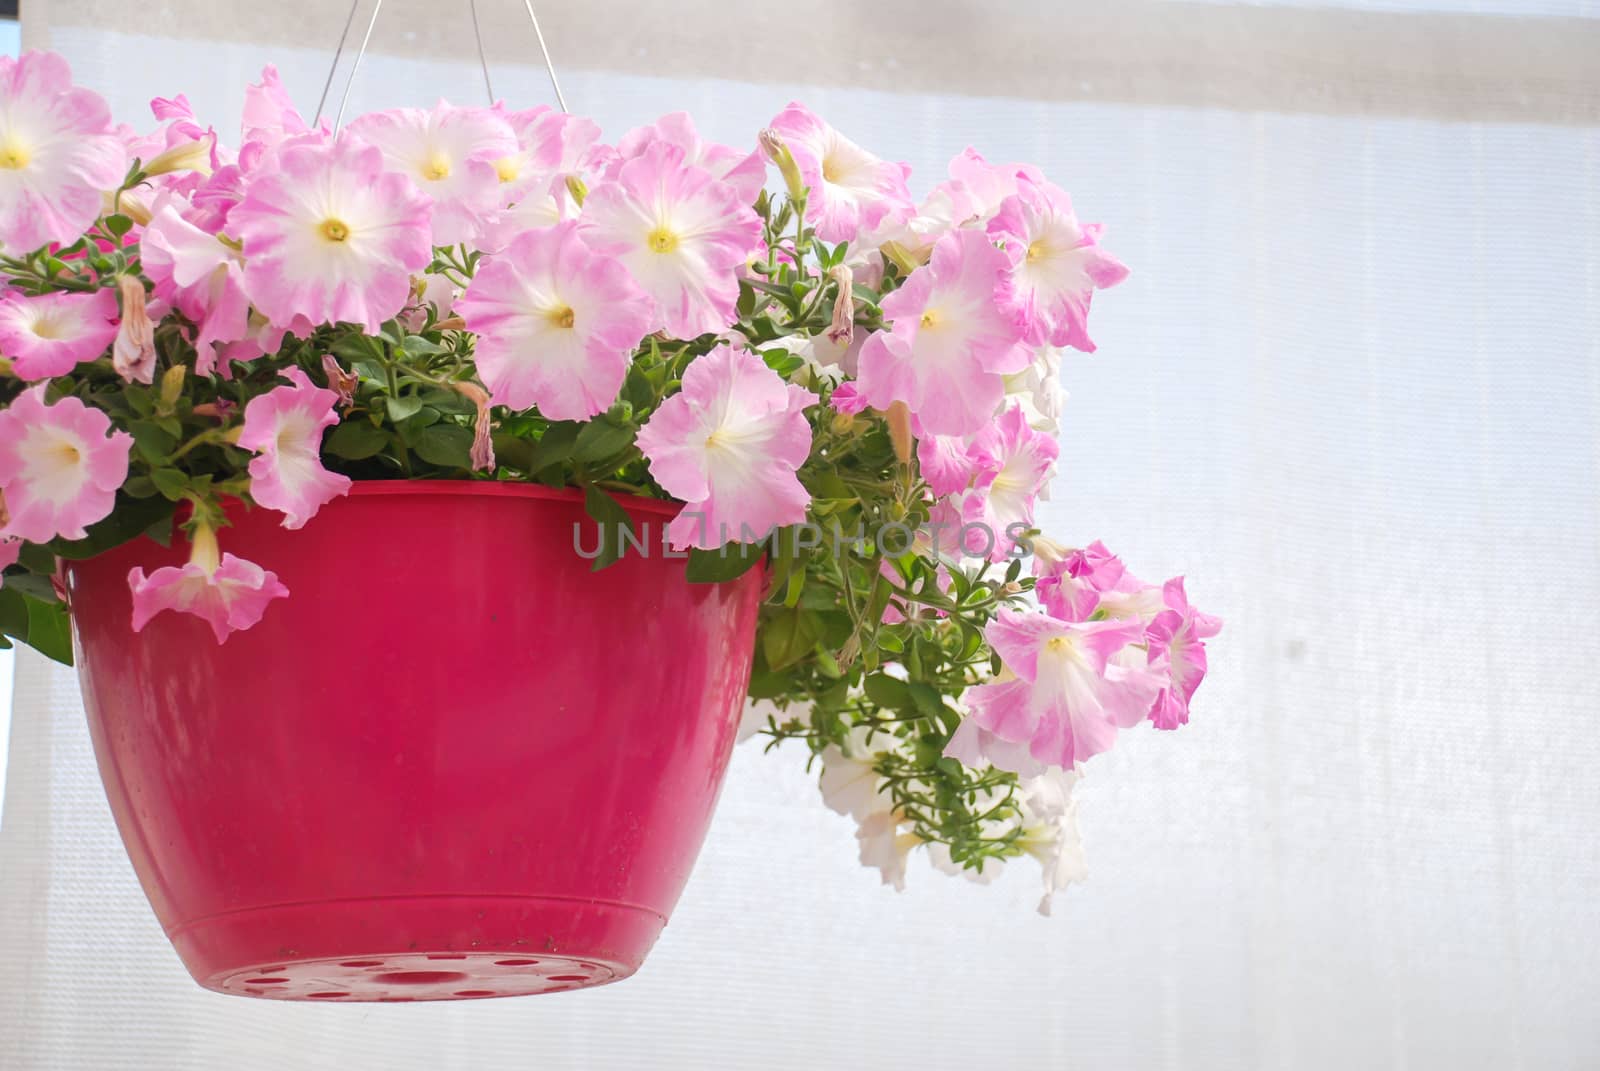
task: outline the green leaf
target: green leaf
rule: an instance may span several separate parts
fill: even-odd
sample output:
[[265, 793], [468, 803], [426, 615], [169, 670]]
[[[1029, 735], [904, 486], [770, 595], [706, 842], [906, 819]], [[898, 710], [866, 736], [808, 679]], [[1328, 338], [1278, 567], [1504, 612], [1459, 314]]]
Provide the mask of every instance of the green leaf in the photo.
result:
[[423, 406], [423, 402], [421, 398], [415, 395], [407, 396], [386, 396], [385, 402], [388, 415], [391, 421], [398, 423], [419, 412]]
[[337, 426], [324, 440], [323, 449], [331, 455], [351, 460], [359, 460], [374, 456], [383, 450], [389, 443], [388, 433], [363, 419], [345, 421]]
[[630, 425], [618, 425], [602, 416], [583, 425], [577, 435], [572, 455], [578, 462], [590, 462], [604, 460], [633, 444], [635, 429]]
[[66, 665], [74, 664], [68, 611], [64, 605], [36, 598], [9, 584], [0, 589], [0, 632], [34, 648], [47, 657]]
[[188, 485], [187, 477], [183, 472], [175, 468], [156, 468], [150, 473], [150, 477], [158, 491], [170, 501], [175, 502], [181, 500]]
[[878, 706], [894, 710], [911, 711], [916, 710], [910, 689], [906, 682], [882, 673], [875, 673], [866, 677], [863, 684], [867, 697]]
[[429, 463], [443, 467], [470, 468], [470, 451], [474, 436], [472, 430], [455, 424], [437, 423], [424, 429], [412, 440], [412, 446], [416, 454]]
[[130, 423], [129, 430], [133, 436], [135, 445], [141, 454], [151, 463], [160, 463], [168, 457], [177, 444], [177, 439], [157, 423], [146, 420], [137, 420]]
[[574, 445], [583, 425], [573, 422], [562, 422], [550, 425], [535, 446], [528, 467], [528, 473], [537, 473], [551, 466], [569, 460], [572, 456]]
[[114, 214], [105, 217], [103, 221], [104, 228], [114, 236], [119, 238], [125, 235], [132, 229], [133, 221], [130, 217], [120, 214]]
[[721, 548], [713, 550], [694, 549], [690, 551], [687, 567], [687, 578], [692, 583], [719, 583], [735, 579], [745, 573], [763, 558], [764, 549], [762, 544], [729, 544]]
[[407, 355], [413, 357], [433, 356], [444, 352], [444, 347], [437, 343], [431, 341], [420, 335], [408, 335], [401, 341], [401, 349]]
[[624, 531], [638, 536], [637, 527], [633, 519], [611, 495], [597, 487], [590, 485], [584, 487], [585, 510], [596, 523], [599, 531], [599, 554], [594, 560], [593, 571], [598, 571], [612, 565], [621, 558], [626, 545], [623, 539]]
[[818, 627], [814, 615], [801, 610], [784, 610], [762, 623], [761, 634], [762, 651], [768, 666], [774, 669], [782, 669], [799, 661], [809, 654], [817, 639]]

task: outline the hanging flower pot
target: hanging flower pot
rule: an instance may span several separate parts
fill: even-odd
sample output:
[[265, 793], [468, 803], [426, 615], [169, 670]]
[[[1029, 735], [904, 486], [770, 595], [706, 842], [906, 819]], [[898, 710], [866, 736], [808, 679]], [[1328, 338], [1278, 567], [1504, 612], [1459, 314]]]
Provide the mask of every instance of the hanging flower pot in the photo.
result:
[[188, 549], [139, 539], [66, 570], [78, 638], [80, 674], [96, 753], [114, 816], [146, 894], [186, 966], [201, 985], [230, 994], [327, 1000], [412, 1000], [547, 992], [606, 983], [634, 973], [664, 926], [700, 848], [733, 743], [747, 682], [761, 581], [759, 570], [723, 585], [689, 584], [682, 559], [661, 557], [659, 533], [672, 508], [639, 499], [626, 504], [651, 548], [597, 573], [574, 546], [595, 538], [578, 494], [509, 484], [364, 482], [293, 532], [264, 510], [234, 510], [226, 541], [241, 557], [270, 562], [293, 597], [277, 600], [257, 625], [218, 645], [200, 617], [166, 612], [132, 632], [128, 572], [182, 564]]
[[[804, 752], [828, 806], [854, 819], [861, 860], [901, 887], [912, 855], [980, 882], [1025, 855], [1043, 864], [1042, 910], [1084, 872], [1073, 795], [1079, 768], [1136, 726], [1184, 726], [1220, 621], [1190, 604], [1181, 576], [1149, 584], [1098, 542], [1061, 547], [1039, 532], [1035, 508], [1053, 480], [1067, 350], [1091, 351], [1090, 302], [1128, 274], [1066, 195], [1034, 167], [960, 153], [917, 201], [905, 165], [878, 158], [797, 102], [730, 146], [706, 141], [680, 112], [601, 144], [595, 123], [563, 112], [445, 105], [306, 122], [270, 67], [250, 89], [237, 153], [175, 98], [153, 101], [158, 130], [135, 137], [51, 54], [0, 57], [0, 123], [15, 181], [0, 191], [0, 636], [71, 661], [70, 607], [90, 724], [113, 812], [156, 914], [197, 980], [224, 993], [333, 1001], [468, 998], [592, 986], [637, 970], [682, 890], [740, 728]], [[1122, 438], [1108, 444], [1138, 480]]]

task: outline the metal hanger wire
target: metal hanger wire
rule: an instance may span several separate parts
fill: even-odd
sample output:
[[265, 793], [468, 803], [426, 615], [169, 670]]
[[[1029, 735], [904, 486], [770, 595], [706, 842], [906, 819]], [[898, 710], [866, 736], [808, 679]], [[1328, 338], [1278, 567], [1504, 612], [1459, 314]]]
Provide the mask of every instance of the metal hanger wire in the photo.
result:
[[[383, 0], [376, 0], [342, 92], [333, 127], [335, 134], [341, 129], [353, 85], [371, 40], [372, 34], [383, 5]], [[339, 38], [312, 123], [313, 128], [319, 124], [361, 0], [353, 0]], [[538, 19], [532, 0], [523, 1], [535, 34], [557, 104], [564, 113], [570, 113], [561, 88], [545, 37]], [[469, 0], [469, 7], [478, 55], [489, 105], [496, 102], [476, 8], [476, 0]]]

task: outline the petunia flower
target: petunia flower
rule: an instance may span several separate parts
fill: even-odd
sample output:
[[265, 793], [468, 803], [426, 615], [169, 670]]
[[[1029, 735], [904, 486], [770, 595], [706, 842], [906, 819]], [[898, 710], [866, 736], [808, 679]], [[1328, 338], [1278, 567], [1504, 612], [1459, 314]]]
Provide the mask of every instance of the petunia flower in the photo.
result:
[[348, 477], [326, 471], [319, 458], [324, 429], [339, 422], [334, 407], [340, 398], [336, 391], [317, 387], [296, 367], [281, 373], [292, 380], [292, 385], [278, 386], [248, 401], [237, 445], [258, 454], [249, 464], [250, 495], [259, 505], [285, 513], [284, 528], [300, 529], [325, 503], [348, 492], [352, 482]]
[[735, 189], [743, 203], [750, 204], [756, 200], [766, 182], [766, 163], [759, 149], [748, 152], [701, 139], [688, 113], [676, 112], [664, 116], [652, 124], [629, 131], [616, 143], [618, 156], [606, 177], [613, 177], [625, 161], [641, 155], [653, 144], [666, 143], [682, 150], [687, 164], [701, 168]]
[[80, 363], [100, 358], [117, 334], [117, 301], [114, 291], [102, 288], [91, 293], [54, 292], [30, 297], [9, 289], [0, 300], [0, 353], [11, 359], [13, 372], [22, 379], [32, 381], [67, 375]]
[[593, 120], [561, 112], [541, 104], [529, 110], [500, 113], [516, 135], [516, 150], [493, 161], [505, 203], [516, 204], [530, 189], [547, 187], [551, 179], [560, 179], [582, 173], [601, 134], [600, 128]]
[[584, 240], [602, 254], [618, 257], [658, 306], [652, 325], [684, 340], [725, 330], [735, 320], [739, 286], [736, 271], [761, 244], [762, 223], [732, 186], [715, 179], [705, 170], [685, 164], [682, 150], [660, 141], [620, 167], [615, 179], [598, 184], [585, 199], [579, 221]]
[[1032, 527], [1036, 499], [1052, 477], [1060, 446], [1053, 436], [1032, 429], [1021, 406], [1012, 406], [993, 424], [978, 433], [967, 452], [975, 474], [973, 489], [965, 495], [963, 511], [966, 522], [982, 524], [991, 536], [990, 561], [1004, 561], [1017, 543], [1014, 533]]
[[1052, 771], [1022, 782], [1020, 796], [1022, 816], [1021, 836], [1016, 843], [1024, 851], [1040, 862], [1043, 872], [1044, 894], [1038, 906], [1039, 915], [1050, 916], [1053, 896], [1070, 885], [1087, 880], [1088, 867], [1077, 819], [1074, 791], [1081, 776], [1077, 771]]
[[1033, 759], [1065, 770], [1110, 747], [1118, 730], [1143, 721], [1163, 683], [1156, 673], [1115, 663], [1111, 656], [1143, 638], [1143, 624], [1137, 621], [1064, 622], [1047, 614], [1004, 608], [985, 629], [985, 635], [1011, 677], [968, 689], [965, 697], [972, 710], [971, 719], [1003, 740], [1028, 744]]
[[607, 409], [617, 397], [638, 344], [653, 324], [652, 302], [617, 259], [592, 251], [579, 236], [576, 223], [566, 222], [555, 227], [525, 232], [505, 251], [484, 262], [454, 309], [478, 336], [474, 360], [495, 404], [521, 410], [535, 405], [545, 417], [556, 420], [583, 420]]
[[1040, 602], [1051, 615], [1066, 621], [1085, 621], [1104, 605], [1109, 616], [1150, 618], [1160, 609], [1161, 588], [1146, 583], [1129, 573], [1121, 560], [1097, 540], [1086, 548], [1056, 552], [1048, 540], [1037, 540], [1034, 573], [1037, 578], [1035, 591]]
[[862, 865], [878, 869], [882, 877], [883, 884], [891, 885], [898, 891], [904, 891], [906, 867], [909, 854], [922, 840], [912, 831], [901, 828], [902, 816], [892, 811], [878, 811], [867, 816], [858, 826], [859, 859]]
[[0, 494], [10, 515], [5, 533], [38, 544], [57, 538], [78, 539], [87, 537], [86, 528], [111, 513], [117, 491], [127, 477], [132, 435], [112, 429], [110, 419], [103, 411], [88, 406], [76, 397], [66, 397], [52, 405], [45, 405], [46, 384], [41, 384], [17, 396], [6, 409], [0, 411]]
[[132, 630], [139, 633], [155, 615], [167, 610], [194, 614], [209, 623], [219, 646], [234, 631], [254, 627], [272, 600], [290, 594], [275, 573], [231, 554], [220, 554], [216, 537], [210, 526], [198, 525], [192, 537], [191, 555], [186, 565], [161, 567], [147, 577], [141, 567], [132, 568], [128, 578], [132, 596]]
[[113, 133], [109, 109], [103, 98], [89, 89], [73, 86], [67, 62], [58, 54], [29, 51], [19, 58], [0, 57], [0, 248], [13, 255], [30, 252], [50, 243], [71, 244], [100, 216], [103, 192], [118, 188], [128, 162], [123, 144]]
[[1146, 629], [1150, 668], [1167, 676], [1169, 683], [1157, 698], [1150, 712], [1150, 719], [1157, 728], [1170, 730], [1188, 722], [1189, 705], [1208, 668], [1204, 640], [1219, 634], [1222, 624], [1221, 619], [1200, 612], [1190, 605], [1184, 590], [1183, 578], [1168, 580], [1162, 591], [1166, 608], [1157, 613]]
[[854, 143], [799, 103], [792, 103], [771, 122], [794, 157], [809, 191], [806, 215], [822, 240], [829, 242], [855, 241], [861, 232], [876, 230], [888, 220], [908, 220], [916, 210], [906, 182], [909, 170], [905, 165], [880, 160]]
[[987, 227], [991, 237], [1004, 241], [1015, 259], [1011, 278], [1013, 295], [1025, 314], [1030, 343], [1068, 346], [1091, 352], [1096, 348], [1087, 333], [1087, 319], [1093, 291], [1117, 285], [1127, 277], [1128, 269], [1099, 246], [1100, 224], [1079, 224], [1067, 194], [1047, 181], [1021, 179], [1016, 194], [1007, 198]]
[[991, 766], [1027, 777], [1043, 774], [1048, 768], [1032, 756], [1027, 742], [1014, 743], [1003, 739], [986, 729], [970, 716], [966, 716], [960, 723], [946, 744], [943, 755], [957, 760], [967, 767], [975, 769]]
[[[300, 114], [282, 83], [276, 67], [269, 64], [263, 68], [260, 82], [246, 87], [242, 115], [242, 144], [256, 143], [273, 148], [287, 138], [308, 133], [311, 129]], [[241, 159], [246, 151], [241, 148]]]
[[401, 311], [410, 296], [410, 274], [421, 271], [432, 259], [429, 235], [429, 200], [404, 176], [385, 169], [381, 151], [349, 137], [324, 144], [294, 144], [282, 151], [273, 170], [251, 176], [246, 182], [244, 199], [229, 212], [228, 227], [242, 242], [245, 259], [244, 287], [254, 306], [275, 324], [288, 325], [301, 315], [314, 324], [348, 322], [376, 333], [383, 322]]
[[389, 169], [405, 175], [433, 200], [431, 244], [437, 246], [472, 242], [501, 206], [500, 177], [494, 161], [517, 154], [517, 136], [503, 115], [492, 109], [453, 107], [442, 101], [431, 110], [401, 108], [363, 115], [348, 126], [351, 134], [381, 149]]
[[195, 374], [210, 375], [216, 364], [216, 345], [234, 342], [245, 337], [249, 330], [249, 302], [244, 290], [244, 260], [237, 250], [217, 236], [184, 218], [175, 202], [166, 202], [157, 208], [141, 239], [142, 268], [154, 284], [154, 296], [172, 306], [197, 325]]
[[1022, 331], [1011, 308], [1005, 276], [1010, 261], [982, 232], [960, 229], [939, 240], [928, 265], [913, 272], [902, 287], [883, 299], [882, 312], [892, 327], [872, 333], [861, 350], [857, 389], [873, 408], [886, 409], [896, 400], [906, 403], [926, 434], [965, 435], [979, 431], [990, 421], [1004, 398], [1004, 375], [1025, 368], [1030, 355], [1019, 344]]
[[786, 382], [757, 356], [744, 349], [721, 345], [690, 363], [682, 378], [682, 391], [666, 399], [637, 435], [637, 444], [658, 484], [687, 505], [669, 526], [668, 535], [673, 547], [718, 548], [730, 541], [748, 542], [765, 538], [772, 529], [804, 521], [810, 496], [795, 474], [809, 454], [813, 434], [803, 411], [818, 400], [814, 393]]

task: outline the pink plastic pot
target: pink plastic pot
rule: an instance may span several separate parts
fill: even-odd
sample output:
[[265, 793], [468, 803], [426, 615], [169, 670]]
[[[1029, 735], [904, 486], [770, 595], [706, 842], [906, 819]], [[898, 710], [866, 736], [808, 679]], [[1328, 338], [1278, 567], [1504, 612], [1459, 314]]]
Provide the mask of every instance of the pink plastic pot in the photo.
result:
[[167, 550], [145, 538], [67, 570], [83, 690], [96, 754], [114, 816], [145, 893], [182, 960], [200, 985], [225, 993], [322, 1001], [451, 999], [558, 991], [616, 981], [635, 972], [666, 922], [697, 856], [725, 773], [747, 684], [761, 583], [759, 570], [719, 586], [689, 584], [682, 558], [662, 558], [660, 533], [673, 507], [637, 499], [624, 503], [650, 539], [650, 558], [633, 553], [599, 574], [573, 549], [575, 523], [592, 549], [595, 533], [576, 494], [502, 483], [359, 483], [298, 532], [281, 529], [277, 513], [240, 510], [221, 536], [224, 549], [276, 571], [293, 594], [270, 605], [261, 623], [219, 646], [200, 618], [168, 612], [133, 634], [127, 574], [184, 561], [182, 536]]

